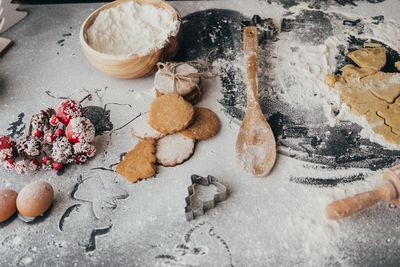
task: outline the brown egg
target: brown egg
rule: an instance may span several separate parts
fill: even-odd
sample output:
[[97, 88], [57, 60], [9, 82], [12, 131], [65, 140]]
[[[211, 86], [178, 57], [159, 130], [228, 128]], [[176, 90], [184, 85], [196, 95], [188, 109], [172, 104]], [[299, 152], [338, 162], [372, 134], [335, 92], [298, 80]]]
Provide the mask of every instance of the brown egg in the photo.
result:
[[18, 211], [21, 216], [33, 218], [42, 215], [51, 205], [53, 201], [54, 196], [54, 192], [52, 187], [49, 183], [42, 181], [36, 181], [27, 185], [19, 192], [16, 203]]
[[16, 205], [17, 192], [11, 189], [3, 188], [5, 189], [0, 189], [0, 223], [5, 221], [11, 217], [16, 211], [17, 210]]

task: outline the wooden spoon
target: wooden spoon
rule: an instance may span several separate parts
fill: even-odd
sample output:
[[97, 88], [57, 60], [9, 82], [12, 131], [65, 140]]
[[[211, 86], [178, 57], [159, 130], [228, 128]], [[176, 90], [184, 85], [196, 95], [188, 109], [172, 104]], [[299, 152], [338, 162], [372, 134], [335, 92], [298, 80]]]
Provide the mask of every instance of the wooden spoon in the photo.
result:
[[276, 144], [274, 136], [270, 126], [266, 120], [264, 115], [261, 110], [259, 103], [259, 96], [257, 80], [258, 56], [258, 51], [257, 28], [253, 26], [244, 27], [243, 35], [244, 49], [244, 53], [247, 63], [247, 72], [248, 84], [246, 88], [247, 94], [247, 108], [236, 142], [236, 150], [237, 156], [245, 170], [255, 176], [266, 176], [271, 170], [274, 165], [276, 158]]

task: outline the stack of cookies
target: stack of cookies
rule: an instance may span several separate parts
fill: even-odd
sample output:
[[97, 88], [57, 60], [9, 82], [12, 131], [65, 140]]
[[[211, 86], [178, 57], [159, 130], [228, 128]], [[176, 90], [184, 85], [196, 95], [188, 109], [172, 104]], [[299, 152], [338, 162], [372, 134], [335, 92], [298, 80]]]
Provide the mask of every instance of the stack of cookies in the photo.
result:
[[165, 63], [157, 63], [158, 70], [155, 75], [154, 83], [157, 97], [164, 94], [175, 93], [180, 95], [187, 101], [194, 105], [198, 103], [201, 99], [202, 92], [201, 91], [201, 78], [200, 78], [203, 74], [198, 72], [200, 71], [191, 65], [184, 63], [174, 63], [169, 62]]
[[[205, 140], [214, 136], [219, 132], [221, 125], [219, 118], [212, 110], [202, 107], [194, 107], [190, 102], [194, 99], [200, 99], [201, 92], [200, 87], [200, 78], [198, 77], [196, 87], [192, 82], [180, 83], [179, 89], [174, 92], [169, 92], [165, 89], [160, 90], [159, 83], [156, 82], [156, 97], [152, 103], [149, 112], [144, 114], [134, 121], [133, 126], [133, 134], [141, 140], [132, 151], [128, 152], [123, 161], [118, 164], [116, 169], [118, 173], [126, 177], [128, 181], [133, 182], [156, 175], [156, 164], [168, 167], [175, 166], [182, 163], [187, 160], [193, 155], [196, 141]], [[182, 81], [189, 81], [184, 79], [179, 79]], [[186, 89], [182, 84], [186, 84]], [[172, 87], [165, 86], [167, 89]]]

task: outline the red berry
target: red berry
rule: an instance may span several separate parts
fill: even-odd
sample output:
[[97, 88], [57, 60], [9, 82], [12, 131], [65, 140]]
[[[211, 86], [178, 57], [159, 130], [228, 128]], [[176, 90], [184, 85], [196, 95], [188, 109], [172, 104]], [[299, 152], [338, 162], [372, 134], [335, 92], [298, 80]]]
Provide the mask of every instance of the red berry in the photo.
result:
[[12, 165], [16, 164], [15, 163], [15, 159], [14, 158], [10, 158], [6, 160], [6, 162]]
[[74, 100], [66, 100], [62, 101], [57, 109], [56, 113], [57, 117], [61, 123], [67, 125], [71, 119], [78, 117], [81, 117], [83, 114], [83, 109], [80, 103]]
[[9, 136], [0, 136], [0, 160], [6, 160], [13, 157], [16, 153], [17, 152], [16, 145], [16, 141], [12, 138]]
[[75, 162], [78, 164], [83, 164], [87, 162], [87, 156], [83, 154], [77, 154], [75, 157]]
[[87, 152], [87, 156], [89, 157], [93, 157], [95, 154], [95, 149], [88, 149]]
[[53, 126], [57, 126], [59, 122], [58, 118], [54, 115], [50, 118], [50, 124]]
[[46, 155], [46, 157], [45, 155], [42, 159], [42, 164], [47, 165], [50, 163], [51, 163], [51, 158], [50, 157]]
[[41, 138], [43, 135], [43, 131], [39, 130], [37, 130], [34, 132], [34, 136], [38, 138]]
[[93, 124], [88, 118], [83, 117], [79, 117], [77, 118], [73, 118], [67, 126], [66, 129], [66, 135], [69, 141], [73, 143], [84, 142], [90, 142], [94, 139], [95, 135], [95, 128]]
[[52, 133], [46, 133], [44, 136], [44, 140], [45, 142], [50, 144], [54, 142], [56, 138], [56, 136]]
[[5, 164], [5, 168], [8, 170], [12, 170], [14, 168], [15, 164], [15, 160], [14, 158], [10, 158], [6, 160]]
[[55, 136], [64, 136], [65, 135], [65, 131], [62, 129], [56, 129], [55, 134]]
[[32, 170], [36, 170], [38, 169], [40, 164], [38, 160], [36, 159], [32, 159], [30, 162], [30, 166], [29, 166]]
[[27, 168], [26, 163], [22, 160], [15, 163], [15, 171], [20, 174], [25, 174], [27, 172]]
[[63, 168], [63, 164], [58, 162], [53, 162], [52, 165], [54, 170], [58, 171], [62, 169]]
[[66, 136], [71, 143], [79, 143], [79, 137], [73, 133], [72, 127], [68, 126], [72, 124], [68, 124], [67, 128], [66, 129], [66, 133], [65, 131]]

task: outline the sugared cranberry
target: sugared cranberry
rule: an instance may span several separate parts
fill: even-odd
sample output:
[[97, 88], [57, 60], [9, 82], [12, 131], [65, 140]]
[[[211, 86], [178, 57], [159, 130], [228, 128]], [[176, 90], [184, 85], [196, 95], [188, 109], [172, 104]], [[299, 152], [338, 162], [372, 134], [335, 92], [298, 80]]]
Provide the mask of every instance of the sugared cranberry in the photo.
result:
[[15, 164], [15, 160], [14, 158], [10, 158], [5, 161], [5, 165], [4, 165], [7, 170], [10, 170], [14, 168]]
[[[33, 115], [30, 122], [30, 127], [34, 135], [39, 138], [43, 135], [43, 131], [48, 127], [49, 120], [48, 119], [48, 113], [45, 111], [41, 111], [38, 113]], [[35, 135], [40, 134], [36, 132], [38, 131], [42, 131], [42, 135], [38, 136]]]
[[12, 138], [9, 136], [0, 136], [0, 160], [6, 160], [11, 158], [15, 155], [17, 150], [16, 147], [16, 141]]
[[87, 156], [91, 158], [92, 156], [93, 158], [96, 152], [96, 149], [95, 148], [93, 149], [89, 149], [86, 151], [87, 155]]
[[43, 136], [43, 131], [41, 130], [36, 130], [34, 133], [35, 137], [40, 138]]
[[50, 124], [53, 126], [57, 126], [59, 122], [59, 120], [54, 114], [50, 119]]
[[36, 170], [38, 169], [40, 164], [38, 160], [36, 159], [32, 159], [29, 163], [29, 168], [32, 170]]
[[94, 156], [96, 152], [96, 148], [92, 144], [85, 142], [78, 142], [80, 143], [75, 143], [73, 147], [75, 155], [76, 154], [83, 154], [89, 158], [93, 157]]
[[75, 162], [78, 164], [83, 164], [87, 162], [87, 156], [83, 154], [77, 154], [75, 157]]
[[66, 125], [70, 122], [70, 120], [77, 117], [81, 117], [83, 114], [83, 109], [80, 103], [74, 100], [65, 100], [63, 101], [62, 101], [57, 109], [56, 113], [58, 120], [62, 123]]
[[54, 142], [56, 138], [55, 134], [54, 134], [50, 132], [48, 134], [47, 132], [44, 136], [44, 141], [49, 144], [53, 143]]
[[32, 159], [40, 155], [42, 147], [42, 145], [40, 141], [35, 138], [31, 136], [26, 136], [19, 140], [18, 146], [17, 144], [18, 153], [25, 159]]
[[51, 158], [50, 157], [46, 155], [46, 157], [45, 155], [42, 159], [42, 163], [43, 165], [47, 165], [51, 163]]
[[15, 164], [15, 169], [17, 173], [22, 174], [27, 173], [27, 168], [26, 164], [22, 159], [21, 161], [17, 161]]
[[52, 165], [54, 170], [58, 171], [62, 169], [63, 168], [63, 164], [58, 162], [53, 162]]
[[65, 131], [62, 129], [56, 129], [55, 134], [55, 136], [64, 136], [65, 135]]
[[70, 142], [74, 143], [83, 142], [90, 142], [94, 139], [95, 135], [95, 128], [91, 121], [88, 119], [84, 117], [79, 117], [71, 120], [66, 129], [66, 136]]

